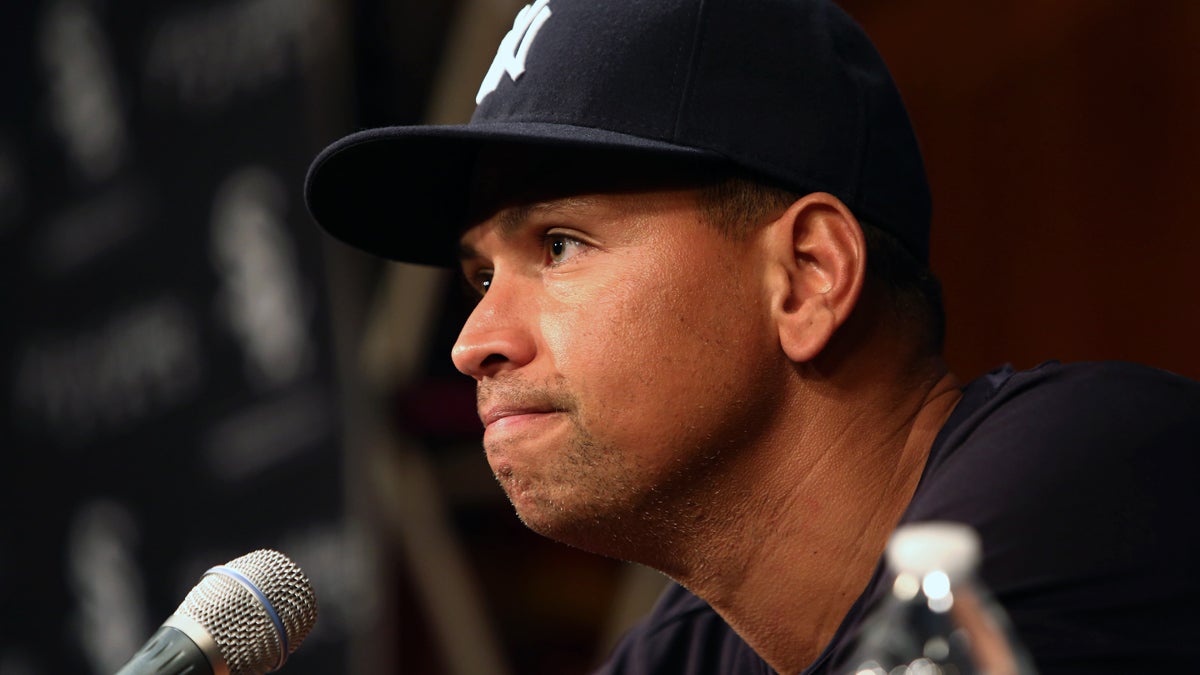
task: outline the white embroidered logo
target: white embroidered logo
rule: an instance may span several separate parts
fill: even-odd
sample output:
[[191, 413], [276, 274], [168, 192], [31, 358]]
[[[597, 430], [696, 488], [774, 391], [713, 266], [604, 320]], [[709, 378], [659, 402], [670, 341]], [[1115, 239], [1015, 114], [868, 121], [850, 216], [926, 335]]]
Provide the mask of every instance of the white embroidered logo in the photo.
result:
[[552, 14], [548, 5], [550, 0], [538, 0], [530, 5], [526, 5], [518, 14], [511, 29], [501, 43], [490, 67], [482, 82], [475, 99], [478, 105], [499, 86], [503, 73], [507, 72], [514, 82], [524, 73], [526, 59], [530, 48], [539, 30]]

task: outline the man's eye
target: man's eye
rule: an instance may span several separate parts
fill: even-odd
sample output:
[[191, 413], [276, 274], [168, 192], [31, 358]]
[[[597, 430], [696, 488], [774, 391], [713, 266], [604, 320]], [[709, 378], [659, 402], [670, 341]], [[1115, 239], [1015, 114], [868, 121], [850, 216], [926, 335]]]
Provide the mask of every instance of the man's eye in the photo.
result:
[[479, 270], [464, 278], [464, 285], [468, 287], [480, 296], [485, 295], [491, 285], [493, 274], [491, 270]]
[[578, 240], [564, 234], [551, 233], [544, 236], [545, 247], [550, 263], [556, 265], [564, 262], [579, 252], [586, 245]]

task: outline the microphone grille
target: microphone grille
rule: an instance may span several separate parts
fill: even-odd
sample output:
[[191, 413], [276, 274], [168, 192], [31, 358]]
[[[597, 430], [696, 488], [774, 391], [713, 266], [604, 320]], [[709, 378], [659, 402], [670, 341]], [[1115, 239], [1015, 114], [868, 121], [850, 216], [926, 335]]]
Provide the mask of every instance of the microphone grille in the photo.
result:
[[190, 618], [205, 627], [217, 645], [232, 675], [258, 675], [278, 669], [311, 631], [317, 616], [316, 598], [308, 579], [301, 569], [283, 554], [273, 550], [263, 549], [246, 554], [227, 563], [224, 568], [240, 575], [260, 592], [276, 614], [285, 632], [281, 637], [270, 613], [255, 593], [234, 575], [217, 568], [210, 570], [185, 598], [176, 613]]

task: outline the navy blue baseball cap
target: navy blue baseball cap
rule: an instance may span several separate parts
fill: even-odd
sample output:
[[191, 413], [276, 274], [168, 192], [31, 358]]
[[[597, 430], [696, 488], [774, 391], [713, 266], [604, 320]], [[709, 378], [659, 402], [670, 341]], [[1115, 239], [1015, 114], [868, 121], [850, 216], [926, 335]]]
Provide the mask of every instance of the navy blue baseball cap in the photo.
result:
[[883, 61], [863, 30], [831, 1], [818, 0], [537, 0], [519, 13], [480, 88], [475, 113], [468, 124], [385, 127], [358, 132], [329, 145], [311, 164], [305, 185], [309, 212], [326, 231], [351, 245], [386, 258], [430, 265], [457, 265], [457, 240], [464, 222], [478, 150], [489, 144], [520, 144], [626, 152], [688, 162], [726, 164], [799, 194], [821, 191], [836, 195], [860, 218], [892, 234], [921, 261], [927, 260], [931, 204], [923, 161], [903, 102]]

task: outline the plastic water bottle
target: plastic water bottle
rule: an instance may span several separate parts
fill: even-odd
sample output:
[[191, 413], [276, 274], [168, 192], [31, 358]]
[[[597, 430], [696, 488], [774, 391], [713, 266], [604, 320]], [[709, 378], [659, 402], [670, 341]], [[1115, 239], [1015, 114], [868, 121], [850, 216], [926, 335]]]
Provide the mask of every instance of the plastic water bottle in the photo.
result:
[[934, 522], [901, 526], [893, 535], [887, 547], [887, 559], [892, 581], [889, 593], [865, 621], [859, 641], [843, 671], [856, 675], [1030, 675], [1036, 672], [1031, 661], [1012, 633], [1006, 616], [975, 576], [980, 557], [979, 536], [969, 527], [954, 523]]

